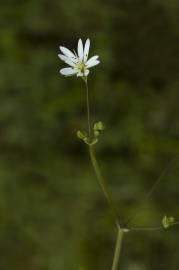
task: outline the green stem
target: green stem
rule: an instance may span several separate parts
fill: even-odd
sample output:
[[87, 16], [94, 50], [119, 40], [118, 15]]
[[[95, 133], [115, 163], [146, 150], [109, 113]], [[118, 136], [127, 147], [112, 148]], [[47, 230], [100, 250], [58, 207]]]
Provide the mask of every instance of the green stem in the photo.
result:
[[117, 237], [114, 255], [112, 266], [111, 270], [117, 270], [119, 262], [120, 257], [120, 253], [122, 244], [122, 240], [124, 232], [124, 230], [120, 227], [116, 210], [114, 206], [110, 195], [106, 186], [105, 180], [102, 175], [99, 165], [96, 158], [95, 152], [94, 145], [89, 145], [89, 150], [90, 154], [91, 162], [93, 166], [96, 176], [101, 187], [105, 197], [107, 200], [114, 218], [117, 228], [118, 232], [117, 233]]
[[176, 159], [176, 157], [172, 158], [172, 159], [161, 173], [154, 183], [150, 189], [141, 201], [134, 214], [129, 218], [128, 219], [126, 223], [125, 222], [125, 226], [129, 226], [129, 224], [130, 224], [141, 214], [140, 210], [144, 207], [146, 201], [150, 198], [158, 184], [163, 180], [163, 178], [167, 173], [171, 167], [171, 166]]
[[[127, 230], [132, 231], [155, 231], [162, 230], [166, 230], [166, 227], [165, 229], [164, 227], [160, 225], [161, 226], [146, 227], [135, 227], [127, 228]], [[179, 225], [179, 221], [177, 221], [175, 222], [168, 227], [172, 227], [173, 227], [177, 225]], [[167, 228], [167, 230], [168, 229], [170, 228]]]
[[85, 81], [86, 89], [86, 101], [87, 111], [87, 115], [88, 129], [88, 133], [90, 139], [91, 136], [91, 132], [90, 117], [90, 113], [89, 98], [89, 91], [87, 79], [83, 80]]
[[117, 270], [118, 268], [119, 263], [120, 259], [120, 257], [122, 242], [124, 233], [123, 228], [122, 230], [119, 226], [118, 231], [118, 233], [116, 243], [114, 255], [112, 266], [111, 270]]
[[[107, 188], [105, 180], [101, 172], [100, 167], [96, 158], [94, 145], [89, 145], [89, 150], [91, 162], [93, 166], [95, 174], [101, 187], [105, 197], [108, 203], [112, 213], [118, 230], [116, 243], [113, 261], [111, 270], [117, 270], [119, 262], [121, 248], [123, 235], [124, 231], [120, 226], [118, 219], [118, 217], [117, 212], [113, 204], [113, 202]], [[87, 111], [88, 131], [89, 138], [91, 137], [91, 133], [90, 116], [89, 97], [89, 92], [88, 87], [87, 78], [84, 78], [85, 83], [86, 87], [86, 97]]]
[[102, 189], [104, 195], [111, 209], [111, 211], [113, 215], [117, 228], [119, 227], [120, 229], [117, 212], [114, 206], [110, 195], [106, 186], [106, 183], [104, 177], [103, 177], [98, 163], [96, 157], [95, 152], [94, 145], [89, 145], [89, 150], [90, 154], [91, 162], [93, 166], [94, 170], [95, 173], [99, 183]]

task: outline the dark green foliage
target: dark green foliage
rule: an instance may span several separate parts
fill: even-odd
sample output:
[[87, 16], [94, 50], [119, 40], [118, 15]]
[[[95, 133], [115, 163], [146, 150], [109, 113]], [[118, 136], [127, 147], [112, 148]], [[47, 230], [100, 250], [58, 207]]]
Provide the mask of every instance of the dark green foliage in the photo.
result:
[[[76, 138], [76, 130], [87, 130], [85, 96], [85, 90], [82, 80], [74, 78], [66, 78], [59, 75], [59, 69], [65, 65], [57, 58], [59, 44], [75, 49], [79, 37], [85, 39], [90, 36], [92, 44], [91, 53], [100, 54], [101, 64], [90, 71], [89, 79], [90, 99], [93, 123], [100, 120], [105, 123], [106, 129], [97, 146], [103, 170], [123, 224], [132, 216], [139, 212], [131, 225], [142, 226], [159, 225], [164, 215], [173, 216], [179, 220], [179, 157], [179, 32], [178, 27], [179, 5], [177, 1], [113, 0], [109, 1], [93, 0], [31, 0], [27, 1], [9, 0], [0, 0], [0, 19], [0, 177], [0, 269], [12, 270], [91, 270], [98, 269], [109, 270], [112, 261], [115, 232], [112, 218], [92, 170], [84, 143]], [[121, 268], [127, 270], [172, 270], [179, 269], [179, 260], [178, 256], [179, 242], [177, 238], [179, 228], [173, 227], [163, 232], [146, 232], [129, 234], [124, 241]], [[141, 203], [142, 198], [162, 173], [161, 180], [149, 200]]]

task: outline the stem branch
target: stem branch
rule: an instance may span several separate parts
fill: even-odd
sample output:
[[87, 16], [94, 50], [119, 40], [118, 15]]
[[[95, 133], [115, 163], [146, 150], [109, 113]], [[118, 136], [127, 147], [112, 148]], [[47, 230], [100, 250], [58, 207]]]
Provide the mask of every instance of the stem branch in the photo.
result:
[[112, 266], [111, 270], [117, 270], [119, 263], [120, 259], [119, 261], [120, 257], [121, 249], [123, 236], [124, 232], [122, 228], [121, 230], [120, 226], [118, 229], [118, 233], [116, 243], [114, 255]]
[[[166, 230], [166, 228], [164, 228], [164, 227], [160, 225], [161, 226], [147, 227], [136, 227], [126, 228], [130, 231], [155, 231], [162, 230]], [[175, 222], [168, 227], [173, 227], [177, 225], [179, 225], [179, 221], [177, 221]]]
[[89, 145], [89, 150], [90, 154], [91, 162], [93, 166], [96, 176], [101, 187], [104, 195], [111, 209], [111, 211], [113, 215], [115, 222], [117, 226], [117, 228], [119, 227], [120, 229], [117, 212], [114, 206], [110, 195], [106, 186], [106, 183], [104, 177], [103, 177], [98, 163], [96, 157], [95, 152], [94, 145]]

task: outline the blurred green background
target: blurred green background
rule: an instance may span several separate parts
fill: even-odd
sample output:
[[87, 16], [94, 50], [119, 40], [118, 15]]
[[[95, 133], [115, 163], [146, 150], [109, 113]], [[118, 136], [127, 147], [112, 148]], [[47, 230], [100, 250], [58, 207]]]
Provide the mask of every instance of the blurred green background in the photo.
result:
[[[90, 54], [100, 54], [101, 64], [92, 69], [89, 77], [90, 99], [93, 122], [97, 120], [103, 121], [107, 127], [97, 146], [97, 153], [111, 193], [118, 210], [122, 223], [137, 211], [139, 214], [130, 226], [147, 226], [158, 225], [165, 214], [172, 215], [179, 219], [179, 164], [179, 105], [179, 2], [175, 0], [21, 0], [0, 0], [0, 269], [12, 270], [110, 270], [115, 239], [115, 229], [111, 215], [90, 164], [87, 148], [76, 136], [76, 130], [86, 128], [85, 90], [82, 81], [74, 77], [68, 78], [59, 75], [59, 71], [64, 65], [58, 58], [59, 44], [74, 49], [80, 36], [84, 40], [89, 37], [92, 43]], [[172, 270], [179, 269], [179, 227], [159, 232], [134, 232], [126, 236], [122, 252], [121, 270]], [[161, 181], [149, 199], [144, 203], [140, 203], [143, 197], [161, 174]]]

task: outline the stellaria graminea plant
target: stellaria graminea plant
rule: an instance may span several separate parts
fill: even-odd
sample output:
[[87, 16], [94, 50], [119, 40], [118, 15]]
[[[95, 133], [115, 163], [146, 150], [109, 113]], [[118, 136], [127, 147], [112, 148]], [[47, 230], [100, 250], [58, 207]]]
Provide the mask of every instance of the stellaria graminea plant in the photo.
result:
[[[82, 40], [78, 39], [77, 53], [66, 48], [67, 47], [60, 46], [61, 53], [58, 55], [61, 60], [71, 67], [62, 68], [60, 71], [61, 74], [65, 76], [70, 76], [75, 75], [78, 77], [82, 78], [85, 83], [86, 89], [87, 120], [88, 126], [88, 132], [84, 131], [77, 131], [77, 137], [83, 141], [88, 145], [90, 157], [93, 168], [102, 190], [111, 210], [117, 229], [117, 234], [116, 243], [112, 265], [111, 270], [117, 270], [119, 264], [120, 254], [122, 244], [122, 240], [125, 233], [132, 231], [145, 231], [166, 229], [179, 223], [179, 221], [175, 221], [173, 217], [165, 215], [162, 220], [161, 225], [153, 227], [136, 227], [132, 228], [126, 227], [130, 222], [131, 218], [125, 227], [122, 226], [119, 220], [117, 212], [107, 188], [106, 182], [101, 172], [100, 167], [96, 158], [95, 149], [95, 144], [97, 143], [100, 136], [105, 127], [101, 121], [94, 123], [93, 128], [91, 128], [90, 112], [89, 99], [88, 80], [87, 80], [89, 73], [89, 68], [96, 66], [100, 63], [98, 55], [92, 57], [88, 60], [89, 51], [90, 47], [90, 39], [87, 39], [84, 46]], [[160, 177], [158, 178], [147, 195], [144, 200], [150, 196], [154, 189], [161, 179]], [[91, 133], [93, 129], [93, 134]], [[136, 214], [133, 218], [131, 219], [135, 218]]]

